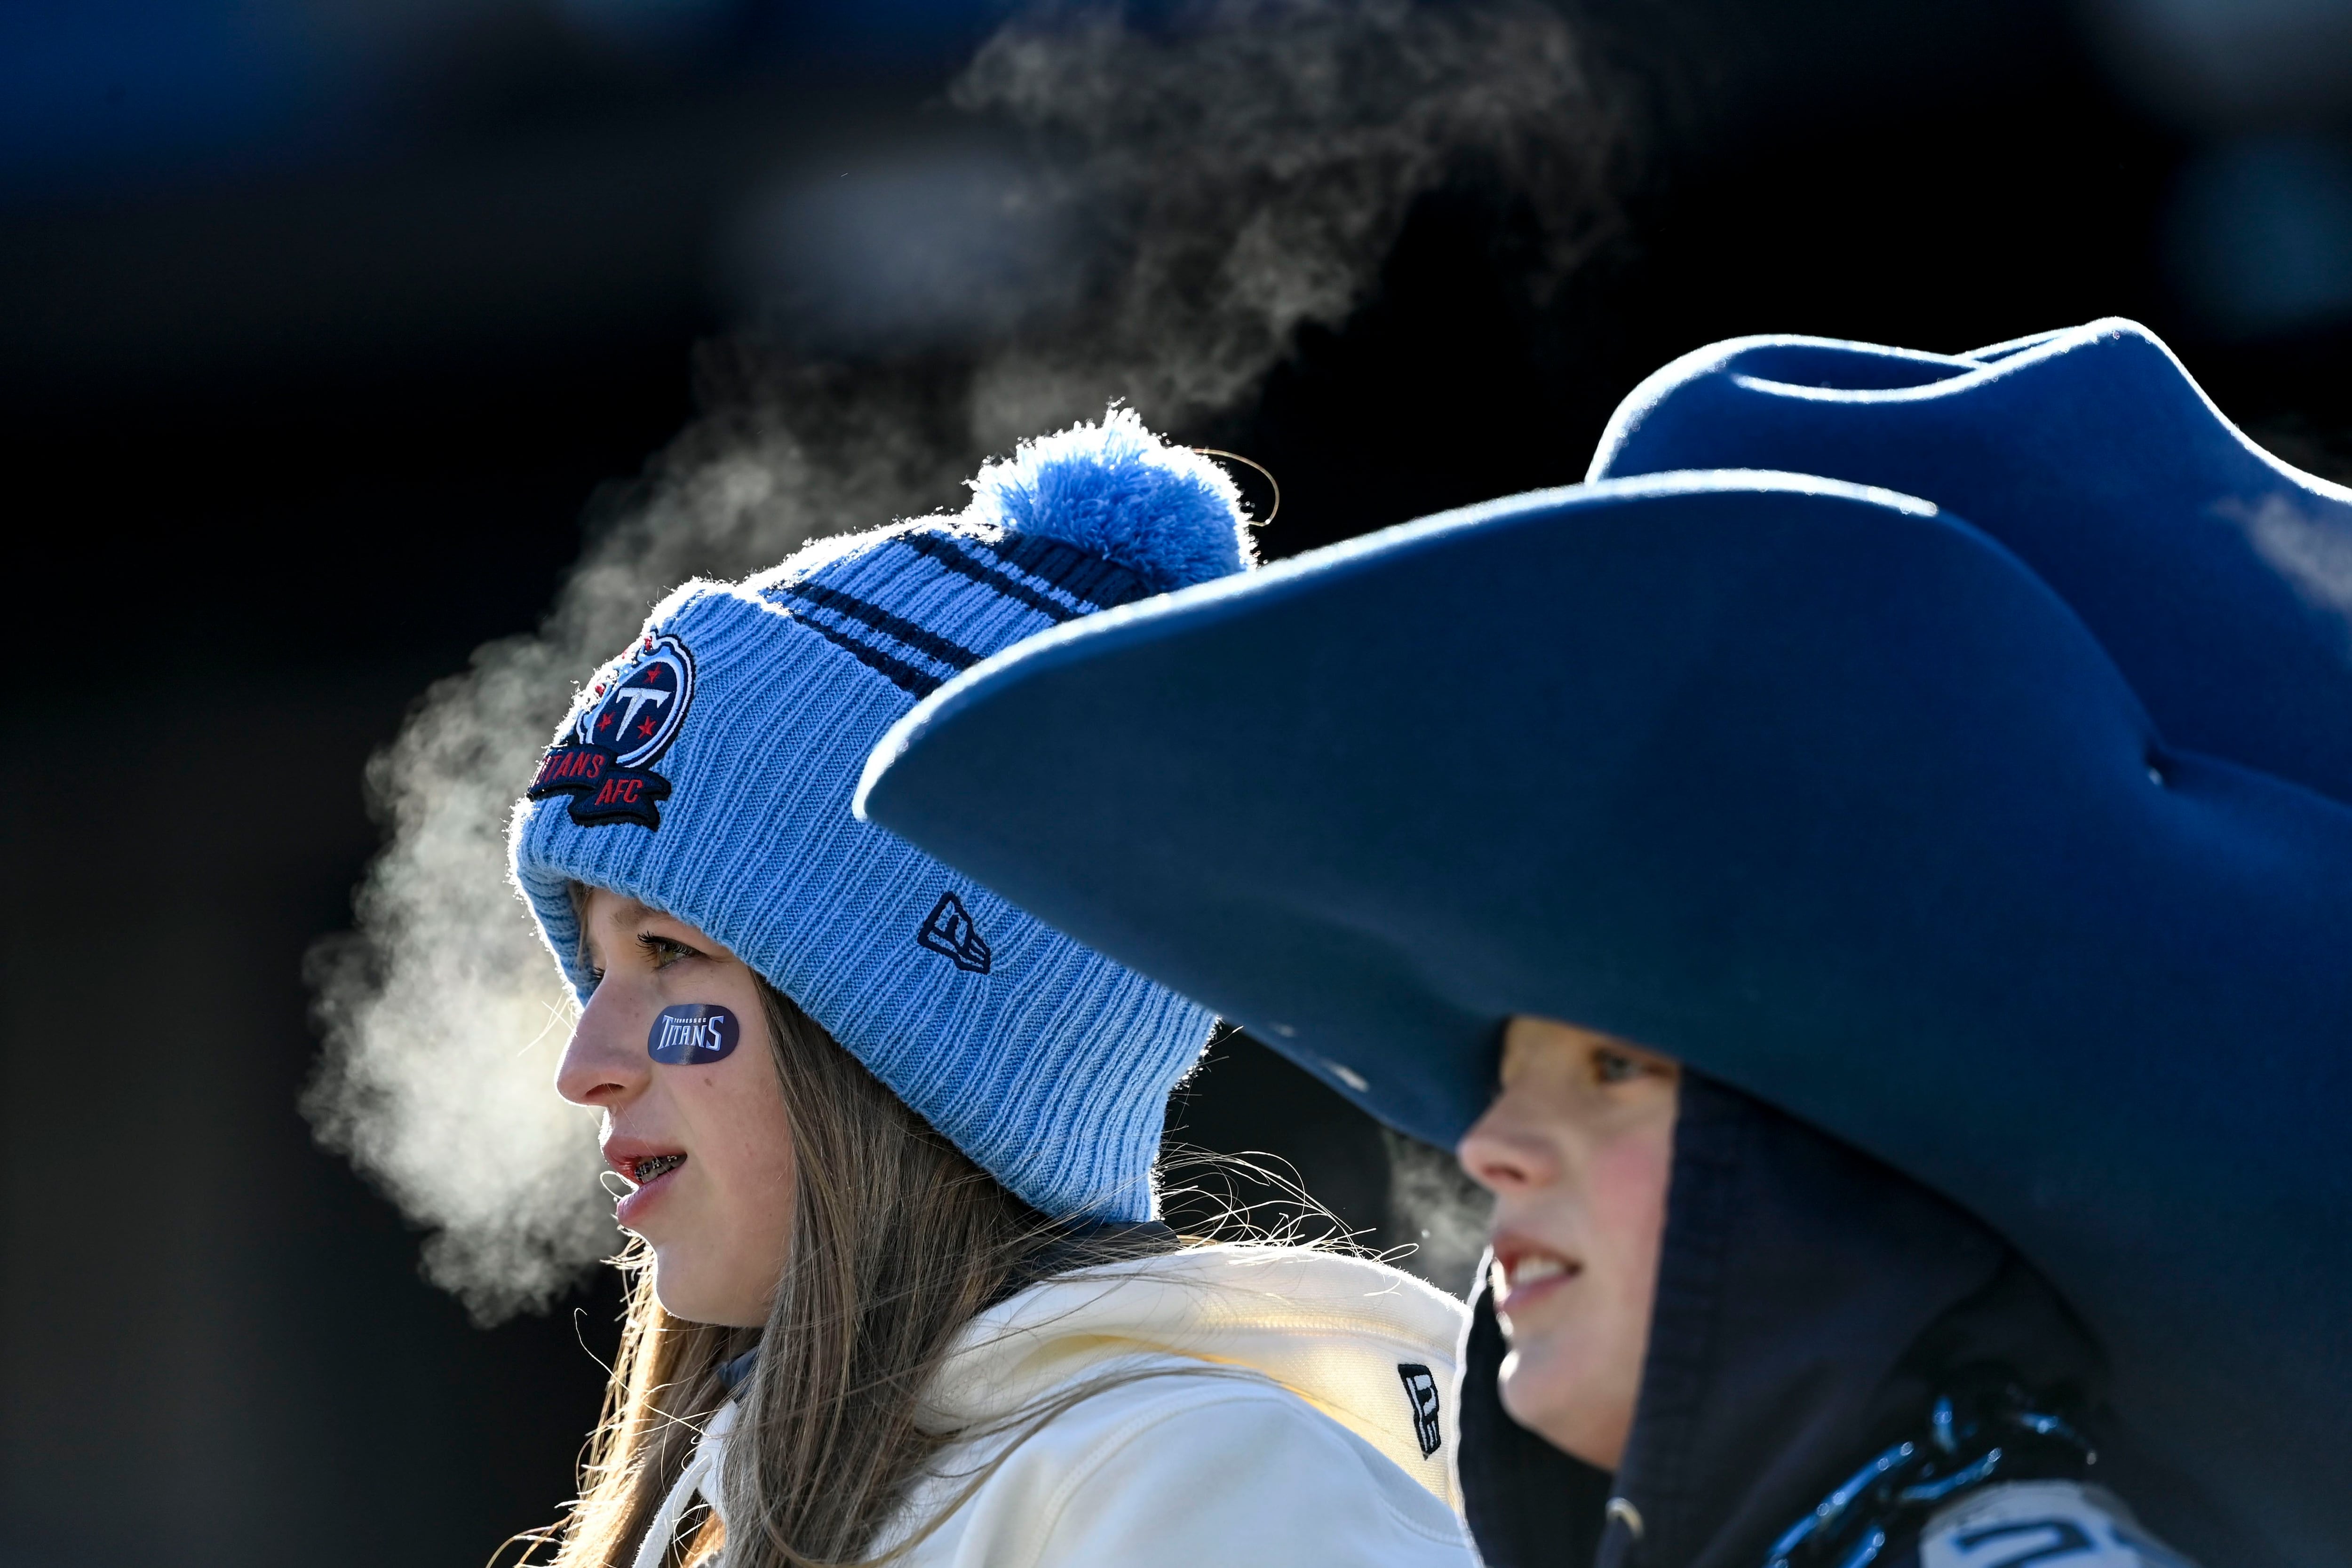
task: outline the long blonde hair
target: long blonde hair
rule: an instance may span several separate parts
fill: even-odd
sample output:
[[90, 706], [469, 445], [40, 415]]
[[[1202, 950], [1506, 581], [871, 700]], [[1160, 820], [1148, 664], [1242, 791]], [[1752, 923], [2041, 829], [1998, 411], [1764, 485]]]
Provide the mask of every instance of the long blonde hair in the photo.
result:
[[602, 1419], [583, 1461], [581, 1495], [564, 1526], [532, 1539], [559, 1546], [551, 1568], [626, 1568], [705, 1423], [730, 1396], [722, 1367], [756, 1346], [756, 1368], [740, 1387], [728, 1539], [698, 1511], [664, 1559], [679, 1564], [707, 1563], [724, 1544], [728, 1568], [812, 1568], [859, 1562], [897, 1511], [918, 1473], [946, 1439], [918, 1426], [917, 1404], [963, 1324], [1018, 1281], [1021, 1265], [1057, 1235], [1055, 1220], [1024, 1203], [930, 1128], [783, 994], [761, 980], [761, 994], [796, 1153], [791, 1260], [762, 1329], [694, 1324], [667, 1313], [654, 1297], [649, 1260], [635, 1243], [620, 1262], [635, 1275]]

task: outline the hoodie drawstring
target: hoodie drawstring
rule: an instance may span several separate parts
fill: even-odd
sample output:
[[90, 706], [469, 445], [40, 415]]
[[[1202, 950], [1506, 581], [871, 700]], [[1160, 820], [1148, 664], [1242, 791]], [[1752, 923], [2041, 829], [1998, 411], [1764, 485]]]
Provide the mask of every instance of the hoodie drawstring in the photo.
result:
[[727, 1437], [735, 1422], [737, 1407], [731, 1401], [714, 1415], [683, 1469], [646, 1528], [634, 1562], [634, 1568], [659, 1568], [686, 1513], [699, 1495], [723, 1521], [717, 1496]]

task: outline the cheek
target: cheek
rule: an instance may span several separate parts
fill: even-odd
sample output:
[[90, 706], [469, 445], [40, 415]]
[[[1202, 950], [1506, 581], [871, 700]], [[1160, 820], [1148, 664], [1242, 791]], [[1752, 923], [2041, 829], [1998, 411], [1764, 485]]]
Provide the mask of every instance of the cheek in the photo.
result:
[[1595, 1249], [1602, 1254], [1611, 1291], [1626, 1312], [1646, 1329], [1661, 1250], [1671, 1158], [1671, 1133], [1643, 1129], [1615, 1140], [1596, 1153], [1588, 1172], [1592, 1192]]
[[711, 1186], [747, 1219], [782, 1224], [791, 1205], [794, 1146], [782, 1093], [765, 1043], [747, 1039], [730, 1057], [711, 1065], [662, 1070], [675, 1085], [676, 1098], [693, 1124], [694, 1159], [703, 1165]]
[[1671, 1124], [1656, 1129], [1635, 1129], [1591, 1150], [1583, 1164], [1584, 1195], [1582, 1238], [1591, 1291], [1564, 1293], [1515, 1333], [1500, 1390], [1505, 1406], [1513, 1417], [1574, 1456], [1607, 1470], [1617, 1467], [1637, 1407], [1654, 1294], [1671, 1156]]

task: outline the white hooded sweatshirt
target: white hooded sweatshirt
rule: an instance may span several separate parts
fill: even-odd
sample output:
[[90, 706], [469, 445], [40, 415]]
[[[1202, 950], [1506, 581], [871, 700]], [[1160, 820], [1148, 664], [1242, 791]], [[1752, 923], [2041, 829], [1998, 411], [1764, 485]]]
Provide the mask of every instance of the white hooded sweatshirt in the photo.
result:
[[[1411, 1277], [1366, 1260], [1285, 1247], [1212, 1246], [1105, 1265], [1037, 1284], [977, 1316], [957, 1338], [921, 1415], [933, 1431], [984, 1427], [1088, 1384], [1116, 1378], [1039, 1425], [952, 1441], [935, 1457], [875, 1550], [895, 1545], [949, 1508], [951, 1511], [900, 1561], [914, 1568], [1278, 1568], [1348, 1563], [1377, 1568], [1474, 1568], [1454, 1480], [1454, 1372], [1464, 1305]], [[639, 1568], [655, 1563], [698, 1490], [725, 1517], [719, 1483], [736, 1407], [719, 1411], [640, 1547]], [[954, 1500], [988, 1461], [1002, 1460], [959, 1505]]]

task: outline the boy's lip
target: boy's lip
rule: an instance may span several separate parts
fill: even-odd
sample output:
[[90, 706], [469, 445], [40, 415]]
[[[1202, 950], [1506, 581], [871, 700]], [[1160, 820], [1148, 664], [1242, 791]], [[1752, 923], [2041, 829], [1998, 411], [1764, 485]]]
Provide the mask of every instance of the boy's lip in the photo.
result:
[[1517, 1232], [1496, 1232], [1492, 1240], [1494, 1262], [1501, 1276], [1501, 1287], [1496, 1292], [1494, 1308], [1501, 1315], [1523, 1310], [1563, 1289], [1582, 1274], [1582, 1263], [1560, 1249]]

